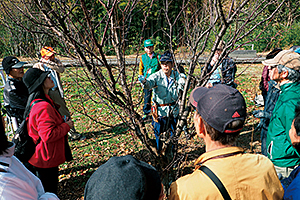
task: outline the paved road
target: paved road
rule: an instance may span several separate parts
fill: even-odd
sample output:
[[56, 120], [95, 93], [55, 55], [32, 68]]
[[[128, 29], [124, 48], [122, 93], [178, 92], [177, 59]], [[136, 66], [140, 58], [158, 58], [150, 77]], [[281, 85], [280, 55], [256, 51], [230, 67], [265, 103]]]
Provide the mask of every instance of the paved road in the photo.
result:
[[[238, 64], [256, 64], [261, 63], [264, 59], [265, 61], [265, 57], [258, 57], [254, 58], [231, 58]], [[74, 60], [70, 61], [71, 60], [61, 60], [62, 63], [67, 67], [81, 67], [80, 63], [78, 61]], [[131, 58], [125, 60], [127, 65], [132, 65], [136, 64], [136, 63], [135, 59]], [[108, 59], [108, 64], [113, 65], [117, 65], [117, 60], [115, 59]], [[188, 60], [177, 60], [177, 63], [184, 64], [189, 64], [191, 60], [186, 59]], [[29, 62], [25, 66], [25, 68], [29, 68], [32, 67], [35, 62], [31, 62], [33, 61]], [[206, 58], [202, 57], [204, 58], [201, 58], [197, 61], [201, 64], [205, 64]], [[1, 68], [2, 70], [2, 65]], [[100, 62], [99, 64], [101, 64]], [[138, 61], [139, 63], [139, 60]]]
[[[237, 50], [228, 55], [238, 64], [254, 64], [261, 63], [261, 61], [265, 60], [265, 57], [257, 56], [256, 51], [250, 50]], [[67, 67], [81, 67], [80, 63], [78, 61], [74, 60], [61, 60], [63, 64]], [[126, 64], [128, 65], [132, 65], [136, 64], [136, 59], [134, 58], [126, 58]], [[177, 57], [177, 63], [183, 64], [186, 65], [188, 64], [192, 61], [188, 59], [178, 59]], [[108, 64], [115, 65], [117, 65], [117, 60], [115, 59], [108, 59]], [[199, 64], [204, 64], [207, 58], [205, 57], [200, 57], [198, 60]], [[32, 61], [27, 63], [24, 67], [28, 68], [32, 67], [35, 62], [33, 61]], [[137, 62], [139, 62], [139, 59], [137, 59]], [[100, 61], [98, 65], [101, 65]], [[1, 67], [0, 69], [2, 69], [2, 65]]]

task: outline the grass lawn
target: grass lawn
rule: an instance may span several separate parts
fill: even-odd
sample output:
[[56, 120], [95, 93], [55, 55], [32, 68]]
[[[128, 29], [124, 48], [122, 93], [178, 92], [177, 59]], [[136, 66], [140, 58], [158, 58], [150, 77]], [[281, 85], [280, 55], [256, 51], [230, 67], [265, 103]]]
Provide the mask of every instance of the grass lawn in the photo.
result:
[[[151, 157], [138, 138], [125, 125], [121, 125], [121, 120], [117, 110], [113, 110], [110, 103], [101, 99], [100, 95], [101, 91], [90, 81], [89, 74], [81, 68], [68, 68], [62, 75], [62, 79], [65, 92], [65, 98], [72, 115], [77, 131], [86, 136], [88, 138], [83, 141], [70, 141], [70, 145], [73, 153], [74, 160], [59, 166], [59, 189], [58, 195], [60, 199], [83, 199], [85, 185], [90, 176], [99, 166], [107, 161], [110, 157], [130, 154], [150, 164], [152, 163]], [[238, 71], [236, 75], [236, 82], [238, 85], [238, 89], [246, 99], [248, 115], [247, 121], [242, 133], [238, 140], [237, 145], [245, 148], [247, 152], [260, 153], [260, 132], [252, 133], [259, 120], [252, 117], [251, 112], [255, 109], [263, 109], [257, 108], [254, 104], [254, 98], [256, 94], [260, 94], [258, 87], [263, 67], [263, 65], [259, 64], [247, 65], [238, 65]], [[204, 152], [203, 143], [199, 138], [195, 137], [187, 141], [183, 135], [179, 142], [182, 148], [181, 150], [185, 155], [183, 164], [179, 166], [180, 176], [192, 172], [194, 162], [200, 154]], [[139, 83], [134, 82], [134, 87], [132, 91], [132, 95], [139, 113], [142, 113], [143, 97]], [[152, 129], [151, 123], [147, 123], [146, 127], [149, 132], [154, 137], [151, 133]], [[128, 118], [123, 113], [121, 117]], [[0, 96], [2, 101], [2, 89]], [[192, 123], [191, 118], [188, 123]], [[199, 73], [199, 70], [194, 73]]]
[[[68, 68], [62, 77], [67, 103], [73, 116], [75, 123], [76, 129], [88, 138], [83, 141], [70, 141], [70, 145], [72, 149], [74, 160], [70, 162], [60, 165], [59, 186], [59, 197], [62, 199], [83, 199], [85, 185], [88, 179], [91, 175], [99, 166], [107, 161], [110, 157], [130, 154], [138, 158], [151, 164], [151, 158], [148, 153], [139, 140], [126, 126], [119, 125], [121, 121], [117, 114], [106, 108], [109, 106], [102, 101], [98, 94], [97, 88], [88, 81], [88, 75], [80, 68]], [[252, 65], [238, 65], [238, 69], [236, 81], [238, 85], [238, 89], [246, 99], [248, 115], [247, 121], [242, 133], [238, 140], [237, 145], [245, 148], [247, 152], [260, 153], [260, 132], [252, 133], [259, 120], [252, 117], [251, 112], [255, 109], [259, 109], [254, 104], [254, 98], [256, 94], [260, 94], [258, 87], [263, 67], [260, 63]], [[179, 143], [184, 147], [182, 150], [185, 154], [185, 162], [180, 166], [180, 174], [183, 175], [192, 171], [194, 162], [200, 154], [204, 152], [203, 143], [201, 140], [195, 137], [187, 142], [183, 136]], [[139, 84], [135, 84], [134, 96], [140, 112], [142, 112], [141, 92]], [[149, 123], [146, 128], [151, 132], [151, 124]], [[95, 97], [93, 101], [89, 97]]]

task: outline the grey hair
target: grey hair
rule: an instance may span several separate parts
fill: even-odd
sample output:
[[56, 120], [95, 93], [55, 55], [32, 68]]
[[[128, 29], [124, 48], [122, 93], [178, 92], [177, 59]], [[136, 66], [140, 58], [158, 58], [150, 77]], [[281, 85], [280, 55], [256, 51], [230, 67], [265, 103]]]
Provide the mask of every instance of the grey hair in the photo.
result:
[[280, 73], [284, 71], [288, 71], [288, 74], [287, 79], [291, 80], [289, 81], [295, 82], [299, 81], [300, 77], [300, 75], [299, 71], [297, 71], [293, 69], [287, 67], [283, 65], [277, 65], [278, 73]]

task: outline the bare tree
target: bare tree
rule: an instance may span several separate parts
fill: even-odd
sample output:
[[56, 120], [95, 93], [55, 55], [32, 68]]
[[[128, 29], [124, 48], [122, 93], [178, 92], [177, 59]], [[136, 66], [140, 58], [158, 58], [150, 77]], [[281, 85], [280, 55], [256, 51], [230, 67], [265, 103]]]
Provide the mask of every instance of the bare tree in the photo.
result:
[[[275, 15], [278, 14], [285, 1], [265, 1], [267, 0], [255, 1], [246, 0], [238, 1], [227, 1], [223, 2], [219, 0], [210, 0], [199, 3], [197, 1], [187, 0], [182, 2], [181, 7], [182, 8], [178, 16], [169, 16], [169, 8], [173, 1], [165, 1], [164, 11], [168, 29], [164, 31], [169, 39], [170, 48], [172, 49], [172, 41], [174, 37], [178, 38], [183, 37], [189, 53], [186, 57], [191, 61], [189, 64], [186, 83], [180, 103], [180, 119], [177, 125], [177, 131], [173, 138], [171, 144], [177, 144], [176, 140], [180, 137], [183, 129], [186, 125], [187, 117], [190, 111], [190, 107], [187, 102], [187, 93], [192, 81], [192, 89], [195, 85], [200, 86], [204, 86], [211, 74], [229, 53], [242, 46], [253, 41], [263, 39], [260, 35], [254, 35], [253, 30], [267, 26], [272, 20]], [[217, 62], [209, 74], [207, 68], [215, 52], [217, 47], [221, 41], [225, 41], [225, 46]], [[201, 65], [198, 63], [199, 57], [206, 52], [209, 52], [205, 65], [203, 67], [199, 76], [195, 75], [194, 70]], [[184, 34], [175, 35], [173, 34], [176, 23], [183, 23], [182, 31]], [[275, 7], [271, 13], [266, 11], [269, 6]], [[178, 156], [177, 161], [182, 157]], [[191, 131], [189, 134], [193, 134]]]
[[[179, 102], [180, 106], [179, 122], [177, 126], [176, 134], [165, 141], [162, 153], [158, 153], [152, 140], [142, 121], [138, 108], [139, 102], [132, 96], [137, 77], [137, 58], [134, 66], [126, 65], [125, 53], [130, 43], [128, 36], [134, 17], [137, 13], [143, 13], [142, 17], [143, 26], [137, 35], [140, 45], [143, 39], [143, 32], [149, 18], [149, 14], [153, 9], [154, 0], [147, 2], [136, 0], [121, 1], [117, 0], [109, 0], [105, 1], [99, 0], [90, 1], [78, 0], [71, 1], [61, 0], [22, 0], [14, 2], [1, 1], [2, 12], [4, 12], [11, 23], [14, 23], [24, 31], [37, 35], [42, 38], [46, 36], [54, 41], [65, 55], [84, 66], [89, 72], [88, 76], [92, 84], [92, 89], [106, 107], [119, 116], [123, 123], [132, 129], [145, 146], [156, 161], [155, 165], [165, 176], [164, 182], [167, 187], [177, 174], [172, 171], [172, 165], [180, 163], [184, 156], [179, 151], [178, 140], [190, 137], [194, 129], [187, 122], [187, 118], [190, 112], [190, 107], [187, 102], [188, 91], [196, 85], [203, 86], [218, 64], [214, 66], [211, 72], [207, 74], [207, 68], [221, 40], [225, 41], [225, 47], [217, 63], [221, 62], [233, 50], [253, 41], [261, 39], [260, 35], [253, 35], [253, 30], [267, 26], [280, 10], [285, 0], [233, 0], [229, 1], [213, 0], [184, 0], [180, 2], [165, 0], [158, 1], [163, 5], [161, 9], [166, 27], [156, 31], [163, 33], [167, 39], [164, 43], [169, 46], [172, 52], [175, 52], [174, 43], [178, 41], [185, 45], [189, 54], [182, 57], [174, 56], [178, 61], [191, 60], [187, 65], [187, 78], [184, 90]], [[105, 54], [108, 50], [104, 48], [111, 45], [117, 60], [117, 67], [110, 65]], [[197, 60], [206, 52], [208, 52], [206, 63], [198, 76], [194, 73], [195, 69], [201, 67]], [[175, 5], [180, 8], [174, 17], [172, 10]], [[22, 20], [18, 16], [22, 16], [31, 26], [24, 24]], [[268, 9], [270, 5], [274, 8], [270, 13]], [[188, 130], [184, 136], [182, 136], [182, 130]]]

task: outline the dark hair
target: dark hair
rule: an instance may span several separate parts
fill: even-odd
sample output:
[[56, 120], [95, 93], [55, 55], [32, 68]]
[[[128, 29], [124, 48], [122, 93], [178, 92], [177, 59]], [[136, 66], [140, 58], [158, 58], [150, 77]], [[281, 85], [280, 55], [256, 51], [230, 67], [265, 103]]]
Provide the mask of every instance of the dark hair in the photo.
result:
[[[234, 144], [236, 140], [239, 135], [240, 131], [239, 131], [232, 133], [222, 133], [212, 127], [202, 118], [204, 124], [207, 132], [210, 136], [213, 141], [217, 141], [221, 143], [223, 145], [234, 145]], [[237, 129], [241, 127], [243, 127], [244, 121], [240, 120], [237, 120], [232, 122], [227, 126], [231, 129]]]
[[282, 49], [280, 48], [277, 48], [273, 49], [268, 55], [267, 53], [266, 59], [271, 59], [275, 57], [281, 50], [282, 52]]
[[0, 121], [1, 119], [0, 128], [0, 155], [1, 155], [6, 152], [7, 148], [9, 147], [9, 143], [7, 139], [7, 136], [6, 136], [4, 127], [2, 121], [2, 116], [0, 111]]
[[300, 46], [296, 45], [295, 45], [291, 47], [290, 46], [290, 50], [294, 51], [299, 48], [300, 48]]
[[[298, 104], [298, 105], [295, 109], [295, 116], [293, 122], [297, 135], [300, 136], [300, 104]], [[294, 143], [292, 144], [295, 149], [296, 149], [299, 154], [300, 152], [300, 143], [298, 142], [296, 143]]]

